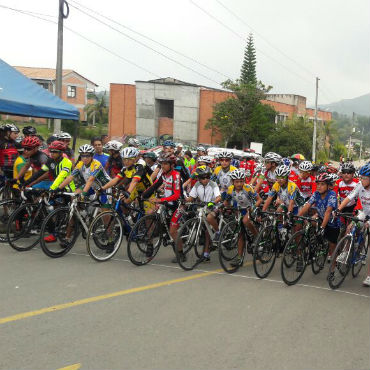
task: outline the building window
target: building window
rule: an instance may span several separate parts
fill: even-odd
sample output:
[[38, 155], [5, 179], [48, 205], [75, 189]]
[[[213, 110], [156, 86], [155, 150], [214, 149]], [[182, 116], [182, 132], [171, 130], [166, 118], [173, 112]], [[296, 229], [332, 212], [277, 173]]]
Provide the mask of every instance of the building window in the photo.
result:
[[174, 117], [174, 100], [156, 99], [156, 106], [157, 116], [160, 117], [165, 117], [173, 119]]
[[44, 88], [44, 89], [49, 90], [49, 84], [48, 83], [38, 82], [39, 85]]
[[71, 98], [75, 98], [76, 96], [76, 86], [68, 86], [67, 97]]

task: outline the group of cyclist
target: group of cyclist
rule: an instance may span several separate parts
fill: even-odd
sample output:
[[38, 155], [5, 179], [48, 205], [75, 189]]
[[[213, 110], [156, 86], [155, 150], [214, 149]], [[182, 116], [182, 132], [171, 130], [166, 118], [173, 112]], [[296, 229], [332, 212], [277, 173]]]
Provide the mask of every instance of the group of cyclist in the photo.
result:
[[[201, 146], [197, 147], [195, 156], [191, 151], [183, 152], [182, 147], [169, 140], [164, 142], [162, 150], [158, 155], [153, 151], [139, 151], [140, 142], [132, 137], [125, 146], [119, 141], [96, 137], [91, 140], [91, 144], [84, 144], [77, 149], [79, 157], [75, 160], [73, 151], [70, 147], [71, 135], [65, 132], [52, 136], [45, 145], [32, 126], [25, 127], [21, 132], [13, 123], [1, 126], [0, 151], [0, 165], [3, 182], [10, 182], [16, 188], [28, 187], [46, 189], [53, 193], [62, 191], [73, 192], [84, 197], [99, 196], [104, 209], [111, 206], [111, 188], [121, 187], [123, 201], [129, 205], [139, 197], [144, 199], [144, 210], [146, 214], [153, 213], [159, 204], [165, 204], [171, 214], [169, 228], [172, 239], [176, 240], [183, 212], [179, 202], [181, 198], [190, 203], [197, 200], [207, 205], [207, 221], [215, 231], [214, 242], [220, 237], [219, 214], [222, 206], [233, 207], [241, 210], [243, 223], [253, 237], [257, 237], [258, 231], [250, 215], [250, 210], [266, 211], [272, 208], [279, 213], [285, 213], [292, 222], [294, 217], [312, 214], [322, 220], [319, 232], [329, 243], [329, 261], [336, 246], [344, 220], [334, 214], [340, 212], [351, 213], [358, 212], [357, 217], [364, 222], [364, 228], [370, 215], [370, 162], [357, 170], [351, 162], [342, 163], [338, 169], [329, 163], [318, 166], [300, 156], [285, 158], [274, 152], [268, 152], [262, 158], [246, 152], [243, 157], [234, 156], [227, 148], [213, 157], [207, 155], [207, 150]], [[210, 237], [207, 232], [202, 262], [210, 261]], [[242, 261], [242, 249], [244, 240], [238, 240], [239, 253], [233, 264], [238, 266]], [[54, 242], [57, 238], [52, 234], [44, 238], [46, 242]], [[370, 287], [370, 272], [362, 284]], [[302, 227], [296, 219], [293, 227], [298, 230]], [[185, 260], [186, 256], [180, 249], [178, 258]], [[153, 253], [153, 246], [148, 245], [147, 254]]]

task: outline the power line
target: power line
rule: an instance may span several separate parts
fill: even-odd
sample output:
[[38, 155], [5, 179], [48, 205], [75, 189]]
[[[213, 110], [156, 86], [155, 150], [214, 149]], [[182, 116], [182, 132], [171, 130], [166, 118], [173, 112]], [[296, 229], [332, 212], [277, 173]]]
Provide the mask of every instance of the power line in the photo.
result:
[[[154, 43], [191, 61], [209, 70], [229, 79], [231, 79], [231, 77], [193, 58], [164, 44], [146, 35], [118, 22], [113, 19], [106, 16], [74, 0], [70, 0], [70, 2], [77, 4], [81, 7], [88, 10], [93, 13], [107, 20], [128, 30]], [[73, 4], [70, 5], [73, 6]]]
[[[153, 72], [125, 58], [109, 49], [90, 39], [81, 34], [66, 26], [64, 26], [65, 29], [91, 43], [106, 51], [124, 61], [156, 77], [160, 78], [162, 76], [160, 76]], [[18, 9], [7, 7], [9, 9], [16, 12], [36, 18], [53, 24], [58, 24], [55, 21], [43, 18], [30, 12]]]
[[74, 5], [70, 4], [72, 7], [89, 17], [104, 25], [117, 32], [129, 39], [133, 41], [163, 57], [181, 66], [186, 69], [187, 69], [200, 76], [219, 85], [220, 85], [220, 82], [213, 79], [197, 71], [190, 67], [189, 67], [173, 58], [168, 56], [165, 54], [144, 43], [125, 33], [94, 16], [86, 12], [79, 8]]
[[[57, 18], [57, 16], [56, 15], [52, 15], [41, 13], [25, 10], [24, 9], [24, 14], [28, 13], [29, 14], [37, 15], [46, 17]], [[0, 5], [1, 8], [7, 9], [15, 11], [19, 11], [17, 9], [3, 5]]]

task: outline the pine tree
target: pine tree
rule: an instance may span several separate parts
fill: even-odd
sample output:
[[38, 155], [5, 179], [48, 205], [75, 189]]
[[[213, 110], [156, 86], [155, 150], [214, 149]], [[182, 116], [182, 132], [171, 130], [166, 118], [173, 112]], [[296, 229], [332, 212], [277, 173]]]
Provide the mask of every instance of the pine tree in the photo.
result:
[[246, 84], [257, 85], [256, 66], [256, 54], [254, 44], [253, 35], [250, 33], [248, 36], [247, 43], [244, 54], [244, 58], [241, 70], [241, 75], [240, 79], [242, 83]]

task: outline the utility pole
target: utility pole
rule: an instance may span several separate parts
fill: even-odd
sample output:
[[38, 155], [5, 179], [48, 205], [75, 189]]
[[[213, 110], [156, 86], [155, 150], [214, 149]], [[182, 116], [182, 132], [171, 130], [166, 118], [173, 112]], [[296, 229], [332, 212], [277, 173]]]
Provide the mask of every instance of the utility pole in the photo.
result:
[[318, 95], [318, 81], [320, 80], [317, 76], [316, 78], [316, 88], [315, 107], [314, 125], [313, 136], [312, 155], [312, 161], [315, 162], [316, 160], [316, 149], [317, 123], [317, 113]]
[[352, 135], [354, 127], [355, 117], [355, 113], [353, 112], [352, 118], [352, 122], [350, 135], [349, 139], [348, 156], [349, 161], [351, 157], [352, 138]]
[[[58, 14], [58, 26], [57, 49], [57, 55], [56, 72], [56, 76], [55, 95], [61, 98], [62, 96], [62, 80], [63, 58], [63, 20], [68, 17], [69, 13], [69, 8], [68, 3], [64, 0], [58, 0], [59, 11]], [[61, 119], [54, 119], [54, 134], [60, 133], [61, 129]], [[64, 13], [64, 5], [66, 5], [66, 13]]]
[[363, 138], [364, 127], [362, 128], [361, 137], [360, 151], [359, 156], [359, 161], [361, 161], [362, 157], [361, 159], [362, 155], [362, 152]]

